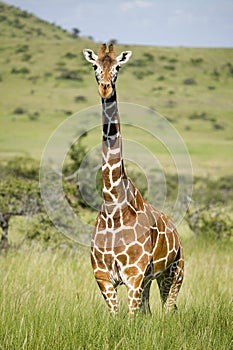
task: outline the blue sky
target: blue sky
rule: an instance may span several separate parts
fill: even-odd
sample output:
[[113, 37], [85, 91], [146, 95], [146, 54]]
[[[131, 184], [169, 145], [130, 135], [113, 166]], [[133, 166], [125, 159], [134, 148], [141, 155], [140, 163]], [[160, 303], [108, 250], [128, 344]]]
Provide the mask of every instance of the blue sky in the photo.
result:
[[5, 0], [6, 3], [20, 7], [22, 9], [34, 14], [43, 19], [57, 24], [70, 31], [74, 27], [80, 29], [81, 35], [93, 37], [95, 41], [106, 42], [112, 39], [117, 39], [119, 43], [162, 46], [218, 47], [233, 47], [233, 0], [117, 0]]

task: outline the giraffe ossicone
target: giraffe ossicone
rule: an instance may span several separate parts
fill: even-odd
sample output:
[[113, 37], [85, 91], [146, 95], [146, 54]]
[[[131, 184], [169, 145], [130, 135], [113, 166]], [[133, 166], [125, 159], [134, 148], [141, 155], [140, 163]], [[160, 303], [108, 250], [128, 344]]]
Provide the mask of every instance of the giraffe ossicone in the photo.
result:
[[120, 66], [128, 61], [131, 55], [131, 51], [124, 51], [117, 57], [113, 45], [109, 45], [108, 52], [106, 52], [107, 46], [102, 44], [97, 55], [90, 49], [83, 50], [86, 60], [93, 65], [98, 86], [98, 90], [102, 100], [102, 123], [103, 127], [102, 136], [102, 166], [103, 202], [99, 213], [97, 217], [91, 244], [91, 261], [96, 280], [110, 310], [114, 315], [118, 310], [117, 286], [122, 284], [126, 285], [128, 292], [128, 304], [130, 316], [138, 310], [150, 313], [149, 298], [150, 287], [153, 279], [157, 280], [163, 307], [168, 310], [176, 308], [176, 299], [182, 283], [184, 264], [183, 251], [177, 231], [170, 218], [149, 204], [142, 196], [139, 191], [127, 175], [124, 166], [122, 154], [122, 142], [115, 84], [117, 79]]

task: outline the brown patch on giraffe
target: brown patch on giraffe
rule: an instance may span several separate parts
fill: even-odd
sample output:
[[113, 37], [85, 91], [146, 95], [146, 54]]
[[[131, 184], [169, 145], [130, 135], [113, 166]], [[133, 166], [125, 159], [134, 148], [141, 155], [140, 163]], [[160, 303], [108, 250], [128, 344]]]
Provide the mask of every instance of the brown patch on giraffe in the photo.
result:
[[111, 268], [113, 260], [112, 254], [110, 253], [105, 254], [107, 253], [105, 253], [103, 258], [105, 263], [109, 269], [110, 268]]
[[134, 282], [139, 278], [134, 276], [138, 276], [139, 274], [139, 270], [137, 266], [132, 266], [124, 269], [124, 274], [127, 276], [129, 276], [128, 280], [131, 282], [129, 283]]
[[125, 246], [122, 241], [116, 240], [115, 238], [115, 242], [114, 251], [115, 255], [117, 255], [125, 251]]
[[117, 260], [119, 260], [120, 264], [121, 262], [123, 266], [127, 266], [126, 265], [128, 262], [128, 258], [126, 254], [118, 254], [117, 256]]
[[116, 182], [119, 178], [120, 173], [121, 175], [121, 166], [119, 165], [118, 167], [112, 170], [112, 178], [113, 182]]
[[105, 234], [99, 234], [95, 236], [94, 240], [94, 244], [98, 247], [104, 247], [105, 241]]
[[139, 266], [139, 268], [143, 271], [147, 268], [151, 259], [151, 258], [150, 254], [144, 253], [141, 258], [137, 261], [137, 266]]
[[129, 229], [127, 229], [123, 230], [122, 235], [124, 239], [126, 245], [127, 245], [135, 241], [135, 234], [133, 229], [131, 228]]
[[136, 214], [135, 210], [132, 209], [134, 208], [127, 206], [125, 206], [122, 212], [122, 215], [124, 226], [127, 226], [132, 227], [132, 221], [135, 221], [136, 219]]
[[139, 259], [137, 258], [142, 255], [143, 251], [142, 246], [136, 243], [134, 244], [127, 249], [126, 252], [129, 257], [129, 263], [132, 264]]
[[113, 223], [111, 218], [108, 218], [107, 223], [107, 227], [111, 229], [113, 227]]
[[164, 259], [160, 261], [154, 261], [153, 264], [153, 268], [154, 274], [156, 274], [164, 270], [165, 268], [166, 263], [166, 259]]
[[157, 246], [153, 254], [154, 258], [154, 260], [158, 260], [162, 258], [167, 256], [168, 252], [167, 242], [166, 239], [165, 234], [160, 234], [159, 237]]

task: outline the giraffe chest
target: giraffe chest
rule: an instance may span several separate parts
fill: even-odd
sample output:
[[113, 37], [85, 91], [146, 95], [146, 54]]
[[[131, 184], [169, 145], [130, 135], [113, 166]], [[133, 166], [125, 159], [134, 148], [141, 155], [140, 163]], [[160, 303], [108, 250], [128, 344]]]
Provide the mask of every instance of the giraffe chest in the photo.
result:
[[130, 267], [130, 274], [134, 273], [140, 273], [146, 269], [151, 259], [152, 250], [150, 228], [144, 213], [142, 212], [138, 214], [133, 222], [129, 220], [122, 220], [118, 217], [116, 221], [111, 216], [99, 217], [97, 221], [92, 243], [92, 257], [94, 269], [99, 269], [102, 271], [108, 271], [113, 284], [126, 283], [126, 282]]

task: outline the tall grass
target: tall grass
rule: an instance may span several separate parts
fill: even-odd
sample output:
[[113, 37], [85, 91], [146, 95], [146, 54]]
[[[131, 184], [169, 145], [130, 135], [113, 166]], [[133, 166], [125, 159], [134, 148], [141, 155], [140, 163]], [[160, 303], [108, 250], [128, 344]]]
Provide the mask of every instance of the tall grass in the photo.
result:
[[162, 313], [155, 281], [151, 293], [152, 317], [139, 315], [129, 322], [123, 288], [120, 293], [121, 303], [121, 311], [117, 317], [110, 316], [92, 275], [88, 251], [78, 247], [76, 251], [40, 249], [34, 246], [24, 246], [17, 250], [11, 249], [5, 254], [0, 257], [1, 265], [0, 279], [1, 283], [0, 306], [1, 323], [0, 328], [0, 349], [8, 350], [15, 349], [63, 349], [190, 349], [231, 349], [231, 317], [230, 299], [232, 295], [230, 276], [230, 267], [232, 266], [231, 247], [227, 244], [208, 243], [197, 239], [190, 239], [185, 242], [186, 261], [186, 277], [178, 301], [179, 311], [173, 315]]

